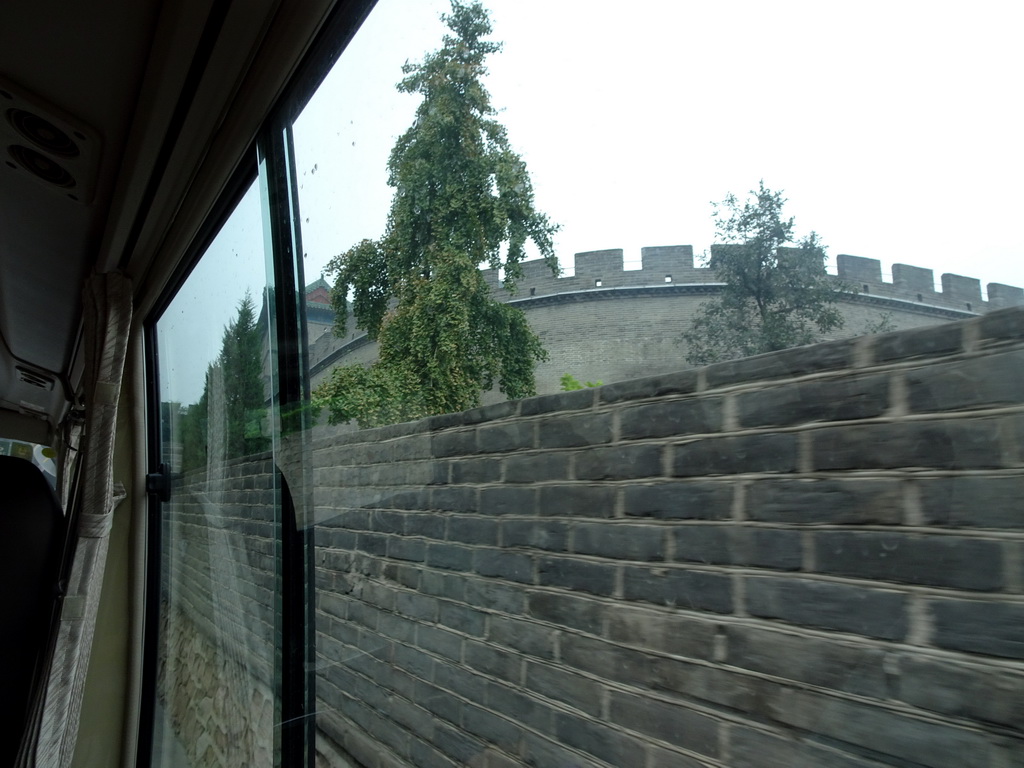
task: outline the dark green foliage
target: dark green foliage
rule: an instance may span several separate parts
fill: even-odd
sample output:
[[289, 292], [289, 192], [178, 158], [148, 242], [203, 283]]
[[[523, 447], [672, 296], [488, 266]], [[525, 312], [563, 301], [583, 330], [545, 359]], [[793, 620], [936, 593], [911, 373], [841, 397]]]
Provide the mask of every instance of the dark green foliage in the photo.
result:
[[270, 444], [269, 439], [263, 436], [263, 422], [266, 414], [262, 359], [263, 351], [263, 334], [257, 320], [255, 306], [248, 292], [239, 304], [238, 315], [224, 330], [221, 352], [218, 361], [223, 376], [225, 423], [225, 441], [226, 459], [248, 455], [266, 450]]
[[184, 408], [181, 416], [179, 441], [182, 448], [182, 471], [191, 471], [205, 469], [207, 464], [208, 446], [208, 389], [210, 374], [208, 369], [207, 376], [207, 383], [198, 402]]
[[354, 419], [362, 428], [417, 419], [428, 414], [415, 380], [402, 380], [402, 370], [386, 371], [379, 365], [368, 367], [349, 365], [332, 368], [327, 380], [319, 387], [319, 391], [331, 391], [331, 397], [327, 404], [331, 423], [343, 423]]
[[[225, 459], [251, 455], [268, 449], [271, 441], [263, 435], [266, 412], [262, 361], [263, 353], [263, 335], [251, 296], [247, 293], [239, 304], [237, 317], [224, 329], [221, 351], [216, 361], [208, 367], [203, 392], [198, 402], [182, 409], [180, 424], [180, 442], [182, 446], [182, 471], [206, 469], [211, 439], [215, 445], [223, 441]], [[215, 421], [211, 436], [211, 410]], [[211, 407], [211, 397], [217, 404]]]
[[[505, 288], [512, 291], [521, 275], [526, 243], [531, 240], [556, 275], [558, 270], [551, 237], [558, 228], [534, 208], [533, 189], [524, 161], [512, 150], [482, 84], [485, 57], [499, 50], [500, 44], [482, 39], [492, 31], [488, 17], [479, 3], [465, 5], [453, 0], [451, 13], [442, 17], [453, 34], [445, 35], [442, 47], [419, 64], [405, 64], [399, 91], [423, 96], [413, 124], [398, 140], [388, 162], [389, 183], [395, 190], [385, 234], [377, 241], [365, 240], [330, 261], [326, 272], [337, 279], [332, 292], [338, 335], [344, 334], [349, 302], [358, 325], [380, 344], [380, 358], [369, 371], [337, 371], [315, 391], [316, 402], [329, 407], [332, 423], [354, 419], [366, 424], [422, 415], [462, 410], [479, 405], [481, 392], [496, 385], [512, 399], [535, 394], [533, 366], [546, 355], [521, 311], [492, 299], [479, 265], [504, 269]], [[402, 402], [372, 405], [385, 396], [402, 398]], [[366, 394], [351, 391], [361, 385], [371, 389]]]
[[589, 382], [581, 382], [575, 378], [572, 374], [567, 373], [560, 376], [560, 387], [561, 391], [566, 392], [580, 390], [586, 388], [593, 388], [602, 386], [603, 381]]
[[[717, 237], [724, 244], [712, 247], [708, 265], [725, 286], [720, 297], [709, 301], [700, 309], [692, 328], [682, 335], [689, 348], [687, 359], [693, 364], [700, 365], [808, 344], [820, 340], [820, 334], [842, 327], [843, 320], [834, 303], [843, 286], [825, 272], [825, 247], [813, 232], [798, 241], [793, 234], [794, 219], [783, 219], [782, 210], [785, 201], [781, 193], [768, 190], [762, 181], [751, 199], [741, 204], [732, 193], [719, 205], [714, 205]], [[785, 247], [787, 243], [795, 243], [795, 247]]]

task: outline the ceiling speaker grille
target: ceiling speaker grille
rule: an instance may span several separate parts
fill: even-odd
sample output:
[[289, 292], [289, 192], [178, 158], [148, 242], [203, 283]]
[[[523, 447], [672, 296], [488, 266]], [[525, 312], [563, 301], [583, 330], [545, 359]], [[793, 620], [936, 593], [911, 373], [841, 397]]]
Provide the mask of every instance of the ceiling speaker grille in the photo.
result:
[[78, 203], [90, 203], [94, 197], [100, 154], [100, 140], [96, 132], [80, 121], [64, 113], [41, 98], [17, 85], [0, 75], [0, 148], [6, 148], [4, 163], [10, 172], [19, 173]]
[[18, 165], [44, 182], [63, 188], [70, 189], [76, 187], [76, 181], [67, 170], [50, 158], [31, 148], [20, 145], [13, 145], [8, 147], [8, 152], [10, 156]]
[[67, 158], [77, 157], [80, 153], [79, 147], [71, 137], [59, 128], [40, 116], [22, 109], [9, 109], [6, 113], [6, 117], [11, 126], [27, 140], [49, 154]]

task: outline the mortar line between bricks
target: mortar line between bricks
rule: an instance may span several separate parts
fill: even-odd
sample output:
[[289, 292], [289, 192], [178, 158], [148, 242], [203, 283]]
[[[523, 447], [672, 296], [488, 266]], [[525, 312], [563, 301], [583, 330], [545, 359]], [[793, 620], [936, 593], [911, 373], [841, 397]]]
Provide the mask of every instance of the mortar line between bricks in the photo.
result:
[[[563, 411], [520, 417], [523, 422], [529, 421], [534, 422], [543, 421], [557, 415], [569, 418], [576, 414], [597, 415], [619, 411], [635, 406], [731, 396], [751, 392], [757, 392], [791, 385], [833, 380], [851, 380], [907, 371], [934, 365], [940, 361], [952, 363], [979, 358], [977, 354], [962, 354], [929, 358], [916, 358], [910, 361], [859, 368], [845, 368], [790, 377], [771, 378], [705, 389], [683, 394], [661, 395], [652, 395], [607, 403], [599, 402], [592, 408], [575, 411]], [[1018, 344], [998, 351], [1002, 353], [1024, 350], [1024, 345]], [[990, 357], [992, 350], [985, 350], [983, 357]], [[485, 424], [498, 422], [481, 422]]]
[[[586, 413], [590, 416], [621, 413], [636, 408], [658, 404], [694, 400], [728, 399], [744, 393], [755, 393], [770, 389], [804, 383], [812, 383], [794, 379], [787, 379], [776, 382], [777, 387], [766, 386], [748, 387], [741, 390], [715, 390], [680, 396], [664, 397], [653, 397], [642, 400], [609, 403], [605, 409]], [[886, 419], [893, 421], [932, 414], [943, 415], [957, 413], [975, 414], [979, 411], [937, 411], [924, 414], [907, 414], [896, 416], [846, 420], [858, 423]], [[1020, 409], [1020, 403], [1015, 406], [999, 407], [996, 411]], [[849, 381], [851, 376], [836, 376], [836, 381]], [[735, 430], [723, 430], [722, 434], [731, 434], [735, 431], [743, 431], [742, 426]], [[898, 373], [895, 371], [879, 372], [879, 377], [886, 373]], [[613, 441], [626, 441], [619, 438]], [[822, 424], [835, 422], [819, 422]]]
[[[1011, 730], [993, 723], [991, 728], [979, 727], [979, 722], [917, 708], [904, 702], [870, 697], [777, 676], [727, 664], [700, 659], [686, 658], [688, 662], [700, 667], [726, 669], [740, 676], [765, 680], [790, 687], [813, 691], [826, 697], [860, 703], [910, 716], [915, 719], [941, 725], [952, 722], [980, 733], [1007, 733]], [[743, 711], [735, 713], [727, 706], [692, 698], [681, 693], [674, 696], [663, 692], [635, 686], [596, 675], [588, 671], [562, 663], [540, 662], [546, 666], [572, 668], [575, 673], [599, 683], [607, 688], [677, 706], [681, 706], [720, 721], [746, 725]], [[557, 710], [569, 710], [569, 714], [581, 713], [584, 718], [598, 722], [598, 718], [538, 692], [526, 689], [533, 696], [548, 702]], [[473, 705], [504, 717], [501, 713], [467, 699], [456, 692], [432, 681], [425, 681]], [[465, 669], [500, 684], [508, 684], [511, 682], [465, 666]], [[643, 738], [651, 738], [613, 723], [604, 723], [614, 729]], [[422, 648], [415, 649], [445, 663], [453, 663], [464, 666]], [[629, 647], [613, 641], [602, 640], [610, 645]], [[569, 634], [586, 634], [563, 629]], [[915, 649], [921, 646], [907, 646]]]
[[[1024, 347], [1019, 339], [1011, 339], [970, 351], [961, 349], [955, 352], [919, 356], [906, 359], [872, 363], [863, 367], [852, 364], [828, 370], [795, 375], [753, 379], [747, 381], [716, 386], [705, 384], [702, 388], [699, 383], [693, 392], [668, 395], [649, 395], [606, 403], [599, 400], [593, 412], [598, 412], [628, 403], [643, 403], [649, 401], [662, 401], [697, 398], [715, 395], [761, 390], [788, 384], [842, 378], [859, 377], [930, 366], [947, 362], [952, 363], [1016, 351]], [[699, 379], [706, 372], [707, 366], [695, 369], [689, 368], [678, 371], [697, 370]]]
[[[927, 597], [966, 599], [981, 602], [998, 602], [1024, 605], [1024, 595], [1001, 592], [974, 591], [905, 582], [895, 582], [866, 579], [823, 573], [809, 573], [801, 571], [782, 571], [766, 568], [698, 563], [670, 563], [663, 561], [644, 561], [622, 560], [592, 555], [572, 554], [573, 558], [587, 562], [644, 568], [652, 570], [691, 571], [729, 575], [737, 574], [743, 576], [773, 579], [796, 579], [846, 585], [892, 592], [920, 594]], [[600, 598], [604, 596], [562, 587], [537, 584], [533, 585], [495, 579], [501, 583], [513, 585], [530, 590], [579, 595], [591, 598]], [[436, 569], [441, 572], [470, 574], [482, 578], [474, 571], [448, 571]], [[730, 614], [718, 614], [711, 611], [697, 611], [700, 615], [723, 616]], [[639, 600], [628, 602], [639, 605], [652, 605]], [[684, 610], [683, 606], [670, 606], [676, 610]], [[620, 605], [623, 601], [607, 598]]]
[[[657, 740], [614, 723], [606, 722], [590, 714], [572, 707], [565, 702], [547, 697], [540, 693], [486, 673], [434, 653], [419, 646], [411, 646], [399, 640], [387, 638], [391, 642], [427, 655], [433, 660], [459, 667], [490, 682], [520, 690], [520, 695], [539, 700], [555, 713], [559, 712], [603, 725], [640, 741]], [[545, 734], [522, 722], [510, 718], [505, 714], [480, 701], [471, 700], [437, 682], [423, 678], [403, 670], [409, 677], [437, 688], [456, 698], [463, 703], [488, 712], [533, 734], [592, 760], [611, 768], [617, 768], [595, 756], [559, 741], [550, 734]], [[348, 670], [377, 688], [386, 690], [435, 718], [439, 717], [416, 702], [409, 699], [399, 691], [377, 682], [354, 667], [346, 666]], [[673, 750], [707, 760], [706, 756], [672, 744]], [[415, 733], [396, 721], [396, 726], [418, 738]], [[472, 734], [474, 738], [489, 744], [493, 744], [484, 737]], [[634, 693], [635, 689], [613, 685], [612, 687], [625, 689], [625, 693]], [[442, 719], [457, 728], [464, 730], [462, 724]], [[367, 630], [379, 635], [375, 630]], [[604, 681], [606, 685], [611, 681]]]
[[939, 422], [1024, 415], [1024, 405], [1019, 405], [971, 410], [943, 411], [934, 411], [896, 416], [883, 416], [833, 421], [808, 422], [792, 425], [770, 425], [743, 428], [729, 432], [696, 433], [681, 435], [668, 435], [656, 438], [641, 438], [633, 440], [624, 440], [617, 444], [642, 444], [664, 442], [676, 444], [681, 440], [688, 442], [701, 439], [716, 439], [761, 434], [797, 433], [848, 426], [857, 427], [879, 424], [896, 424], [914, 422], [941, 421]]
[[[521, 695], [540, 700], [555, 713], [560, 712], [582, 719], [597, 723], [642, 742], [652, 742], [676, 752], [716, 765], [726, 766], [714, 758], [601, 719], [556, 699], [550, 698], [539, 692], [527, 688], [520, 691]], [[672, 698], [661, 695], [651, 695], [649, 691], [591, 675], [583, 670], [575, 670], [583, 676], [597, 680], [608, 690], [617, 690], [626, 694], [646, 696], [705, 715], [719, 722], [720, 726], [727, 723], [746, 724], [739, 716], [684, 697]], [[438, 683], [406, 672], [412, 678], [440, 689], [462, 702], [488, 712], [542, 738], [611, 768], [621, 768], [621, 766], [612, 766], [599, 758], [563, 743], [550, 735], [542, 733], [524, 723], [511, 719], [503, 713], [486, 704], [468, 699], [461, 694]], [[517, 687], [509, 681], [488, 674], [435, 654], [428, 650], [392, 639], [393, 643], [418, 651], [442, 663], [456, 665], [493, 683], [511, 687]], [[380, 684], [350, 666], [349, 670], [377, 688], [384, 688], [410, 704], [431, 714], [431, 712], [392, 688]], [[740, 673], [755, 677], [766, 677], [748, 670], [739, 669]], [[472, 735], [476, 738], [490, 744], [485, 737]], [[395, 723], [399, 727], [416, 736], [400, 723]], [[458, 728], [464, 728], [461, 724], [451, 723]], [[560, 665], [547, 664], [556, 668]]]
[[[1011, 729], [995, 724], [990, 727], [979, 727], [976, 721], [917, 708], [910, 704], [855, 694], [714, 661], [657, 652], [639, 647], [640, 652], [646, 655], [684, 659], [689, 663], [706, 668], [727, 669], [740, 676], [760, 679], [790, 687], [813, 691], [827, 697], [871, 705], [940, 725], [953, 724], [976, 732], [1014, 735]], [[593, 680], [609, 689], [619, 690], [630, 695], [644, 696], [710, 716], [717, 720], [749, 726], [753, 723], [742, 718], [742, 712], [734, 716], [727, 706], [693, 699], [682, 693], [672, 696], [608, 679], [584, 669], [569, 666], [580, 676]], [[509, 685], [511, 681], [496, 677], [418, 646], [411, 646], [404, 642], [387, 636], [376, 630], [364, 629], [391, 642], [420, 652], [444, 663], [464, 668], [471, 673], [503, 685]], [[561, 668], [568, 666], [563, 662], [555, 663], [485, 641], [488, 646], [543, 667]], [[553, 708], [574, 715], [578, 712], [585, 719], [599, 721], [594, 716], [571, 707], [556, 699], [552, 699], [537, 691], [526, 689], [524, 694], [550, 702]], [[485, 705], [472, 701], [434, 681], [410, 675], [414, 678], [435, 686], [472, 705], [508, 720], [504, 714]], [[588, 633], [566, 628], [559, 629], [567, 634], [596, 638], [610, 645], [632, 650], [634, 646], [597, 637]], [[876, 641], [869, 645], [886, 650], [912, 649], [919, 652], [922, 646]], [[963, 655], [935, 650], [929, 656], [947, 661], [964, 661]], [[611, 727], [633, 736], [642, 735], [608, 722]], [[356, 670], [352, 669], [353, 674], [358, 674], [376, 687], [383, 687]], [[742, 624], [763, 627], [763, 622], [748, 621]], [[1013, 670], [1018, 669], [1008, 661], [1003, 666]], [[980, 664], [991, 668], [999, 665]], [[535, 733], [535, 729], [519, 724]], [[409, 702], [422, 709], [416, 702]], [[406, 698], [396, 691], [401, 698]]]
[[[999, 541], [1024, 541], [1024, 528], [1013, 530], [975, 526], [965, 527], [920, 524], [850, 523], [820, 522], [789, 522], [777, 520], [743, 520], [742, 528], [766, 530], [821, 532], [843, 532], [854, 535], [860, 532], [926, 535]], [[491, 516], [484, 513], [465, 513], [465, 517], [481, 520], [507, 521], [520, 523], [541, 521], [559, 523], [571, 528], [574, 524], [674, 528], [705, 527], [736, 528], [736, 521], [731, 519], [657, 518], [635, 515], [619, 518], [602, 518], [546, 516], [517, 516], [513, 515]], [[561, 554], [586, 555], [561, 549], [544, 549], [522, 545], [507, 546], [469, 542], [455, 539], [433, 539], [418, 535], [409, 535], [371, 530], [353, 529], [354, 533], [374, 533], [424, 541], [511, 551], [538, 553], [550, 556]], [[636, 560], [608, 558], [616, 562], [643, 565], [663, 563], [690, 563], [695, 561], [677, 560], [670, 555], [663, 560]], [[323, 546], [324, 549], [344, 550]]]
[[[886, 651], [910, 652], [947, 661], [967, 662], [972, 665], [1021, 672], [1020, 660], [990, 656], [982, 657], [964, 652], [907, 643], [896, 640], [883, 640], [853, 633], [785, 623], [765, 618], [740, 616], [671, 608], [647, 603], [629, 603], [624, 606], [621, 600], [565, 590], [532, 586], [525, 588], [526, 592], [551, 592], [614, 608], [648, 612], [665, 617], [677, 617], [682, 613], [709, 624], [723, 624], [772, 631], [795, 637], [812, 637], [822, 640], [829, 640]], [[513, 614], [491, 608], [471, 606], [486, 614], [584, 637], [631, 649], [638, 649], [651, 655], [692, 660], [696, 658], [654, 650], [638, 645], [612, 640], [600, 635], [520, 614]], [[493, 642], [485, 637], [472, 636], [450, 629], [439, 622], [424, 621], [393, 611], [382, 610], [381, 613], [392, 613], [419, 624], [441, 627], [472, 640], [507, 650], [533, 660], [544, 660]], [[386, 582], [398, 592], [422, 594], [416, 590], [400, 585], [396, 582]], [[466, 606], [466, 602], [435, 596], [437, 601]], [[439, 569], [428, 569], [446, 573]], [[486, 581], [483, 577], [474, 578]]]
[[[763, 434], [794, 433], [843, 426], [853, 427], [868, 424], [934, 420], [947, 414], [922, 414], [911, 417], [868, 419], [834, 422], [816, 422], [787, 427], [770, 427], [731, 432], [685, 434], [601, 444], [597, 448], [611, 448], [621, 445], [659, 444], [670, 447], [699, 440]], [[525, 481], [521, 482], [457, 483], [374, 485], [319, 485], [316, 490], [320, 494], [332, 491], [348, 491], [380, 488], [397, 489], [424, 489], [458, 487], [528, 487], [548, 485], [654, 482], [663, 476], [653, 475], [648, 477], [609, 478], [580, 480], [569, 478]], [[863, 477], [869, 475], [891, 476], [909, 469], [905, 466], [884, 469], [814, 470], [810, 472], [738, 473], [727, 477], [758, 474], [771, 476], [812, 474]], [[942, 469], [923, 467], [913, 469], [918, 472], [931, 472], [943, 475], [978, 475], [1002, 473], [1024, 474], [1024, 467], [1009, 467]], [[578, 453], [582, 446], [553, 449], [530, 449], [512, 453], [473, 455], [466, 458], [496, 458], [513, 455], [522, 456], [530, 454], [543, 455], [554, 453]], [[1024, 415], [1024, 406], [1007, 413], [995, 413], [974, 411], [960, 412], [958, 418], [994, 417], [1002, 415]], [[693, 477], [665, 478], [680, 481], [694, 482], [722, 475]], [[373, 464], [352, 465], [352, 468], [382, 466]], [[423, 513], [431, 510], [398, 510]]]
[[[621, 610], [649, 611], [661, 616], [674, 617], [684, 616], [711, 624], [732, 624], [773, 629], [792, 634], [807, 634], [823, 639], [839, 639], [878, 648], [901, 648], [916, 652], [931, 646], [918, 646], [894, 640], [883, 640], [838, 630], [828, 630], [812, 626], [784, 623], [771, 619], [756, 617], [739, 617], [734, 614], [722, 614], [632, 600], [624, 606], [620, 599], [560, 588], [501, 581], [502, 584], [522, 588], [525, 594], [535, 593], [554, 594]], [[1008, 595], [997, 593], [975, 593], [922, 587], [915, 585], [899, 585], [902, 589], [895, 589], [895, 584], [888, 582], [868, 582], [828, 576], [815, 579], [837, 583], [855, 582], [859, 586], [871, 586], [888, 591], [911, 592], [926, 597], [941, 597], [989, 602], [996, 600], [1007, 602], [1006, 597], [1014, 598], [1013, 602], [1024, 602], [1024, 596]], [[517, 614], [470, 605], [483, 612], [576, 634], [603, 639], [602, 636]], [[767, 572], [782, 579], [819, 575], [811, 574]], [[491, 582], [500, 580], [484, 578], [474, 573], [463, 574], [473, 580]], [[444, 574], [458, 573], [424, 566], [423, 570]], [[745, 569], [745, 575], [764, 576], [766, 572]], [[452, 602], [462, 605], [467, 603], [442, 597], [434, 597], [440, 601]], [[409, 588], [398, 587], [397, 591], [420, 593]], [[935, 648], [934, 652], [954, 654], [958, 653]], [[436, 621], [431, 623], [410, 619], [422, 624], [437, 625]], [[1011, 667], [1019, 668], [1019, 662], [1008, 662]], [[742, 569], [732, 568], [731, 572], [738, 572]], [[1000, 662], [999, 657], [990, 657]]]
[[[682, 658], [688, 663], [708, 669], [726, 670], [738, 676], [762, 680], [788, 687], [811, 691], [827, 697], [878, 707], [937, 724], [953, 723], [974, 731], [985, 733], [1013, 734], [1012, 729], [997, 723], [991, 723], [980, 726], [977, 721], [920, 708], [898, 700], [877, 698], [836, 689], [725, 663], [690, 657], [677, 657], [648, 650], [641, 650], [642, 654], [671, 658]], [[735, 716], [727, 705], [702, 700], [682, 692], [671, 694], [649, 689], [610, 679], [578, 667], [569, 666], [576, 674], [602, 684], [610, 689], [657, 700], [670, 704], [685, 706], [690, 709], [733, 724], [748, 725], [754, 722], [741, 719], [744, 713], [740, 712]], [[630, 650], [636, 649], [625, 644], [604, 640], [607, 644]], [[589, 638], [585, 633], [569, 631], [569, 634], [578, 634]], [[916, 649], [921, 646], [905, 646]]]
[[[947, 664], [955, 664], [988, 670], [1021, 674], [1020, 663], [1015, 659], [992, 657], [982, 657], [962, 651], [955, 651], [929, 646], [911, 645], [907, 643], [874, 639], [848, 633], [832, 632], [810, 628], [781, 625], [754, 617], [723, 616], [720, 620], [708, 621], [712, 624], [719, 624], [771, 632], [791, 637], [806, 638], [845, 643], [852, 646], [892, 653], [909, 653]], [[555, 629], [562, 633], [599, 641], [604, 643], [658, 657], [683, 659], [685, 663], [714, 668], [728, 666], [705, 659], [655, 650], [642, 645], [613, 641], [600, 636], [574, 629], [504, 613], [498, 615], [534, 625]], [[485, 644], [522, 657], [529, 662], [564, 667], [564, 663], [553, 663], [546, 659], [491, 642]], [[418, 646], [411, 646], [396, 639], [388, 638], [391, 642], [421, 650]], [[780, 679], [798, 685], [805, 685], [800, 680]], [[733, 668], [748, 673], [755, 672], [744, 668]], [[601, 682], [608, 682], [603, 678], [595, 676]], [[827, 692], [835, 689], [821, 688]], [[373, 630], [366, 631], [381, 634]], [[592, 676], [584, 670], [585, 675]]]
[[994, 467], [963, 469], [945, 469], [930, 467], [915, 467], [910, 466], [888, 469], [819, 469], [808, 472], [740, 472], [729, 474], [692, 475], [667, 477], [660, 475], [633, 478], [584, 480], [539, 481], [535, 483], [482, 486], [480, 487], [518, 487], [574, 485], [581, 486], [610, 486], [634, 484], [717, 483], [751, 480], [795, 480], [842, 479], [899, 479], [984, 476], [989, 477], [1018, 476], [1024, 473], [1024, 467]]
[[[852, 534], [864, 532], [903, 534], [933, 534], [940, 536], [975, 538], [997, 541], [1016, 541], [1024, 538], [1024, 528], [1013, 530], [975, 526], [965, 527], [919, 524], [915, 525], [876, 523], [794, 522], [776, 520], [744, 520], [742, 527], [751, 529], [818, 532], [844, 532]], [[719, 527], [733, 529], [737, 527], [734, 519], [658, 518], [636, 515], [620, 518], [591, 518], [579, 516], [566, 517], [552, 516], [548, 517], [505, 515], [497, 517], [484, 514], [466, 513], [466, 517], [483, 520], [507, 521], [521, 523], [542, 521], [562, 523], [569, 527], [576, 523], [626, 526], [678, 528], [701, 527]], [[509, 551], [535, 552], [548, 555], [567, 554], [563, 549], [544, 549], [522, 545], [507, 546], [475, 543], [471, 544], [460, 540], [434, 539], [422, 536], [353, 529], [353, 533], [370, 532], [410, 539], [422, 540], [428, 543], [446, 543], [494, 548]], [[668, 557], [664, 560], [647, 561], [611, 558], [617, 562], [648, 565], [666, 562], [688, 562]], [[348, 550], [318, 545], [318, 548], [344, 552]], [[567, 553], [581, 555], [586, 553]]]

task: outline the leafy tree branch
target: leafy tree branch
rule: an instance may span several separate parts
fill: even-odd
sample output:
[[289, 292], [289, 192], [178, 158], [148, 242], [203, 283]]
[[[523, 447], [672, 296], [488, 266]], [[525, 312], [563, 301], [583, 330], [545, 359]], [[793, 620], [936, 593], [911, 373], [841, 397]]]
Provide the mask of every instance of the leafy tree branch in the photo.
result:
[[743, 202], [730, 193], [721, 204], [713, 204], [717, 238], [721, 244], [712, 247], [708, 265], [725, 285], [720, 296], [706, 302], [699, 311], [692, 326], [682, 337], [688, 348], [688, 362], [699, 365], [812, 343], [828, 332], [842, 327], [843, 319], [835, 303], [844, 286], [827, 274], [825, 268], [825, 247], [814, 232], [798, 239], [794, 233], [794, 219], [784, 217], [782, 193], [769, 190], [762, 181], [749, 199]]

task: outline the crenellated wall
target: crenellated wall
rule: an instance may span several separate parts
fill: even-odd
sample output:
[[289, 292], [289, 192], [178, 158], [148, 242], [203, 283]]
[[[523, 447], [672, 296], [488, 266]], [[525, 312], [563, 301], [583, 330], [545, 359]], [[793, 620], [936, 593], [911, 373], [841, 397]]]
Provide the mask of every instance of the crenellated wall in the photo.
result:
[[[646, 247], [641, 249], [642, 269], [625, 271], [623, 249], [615, 249], [575, 253], [575, 275], [555, 278], [542, 261], [527, 262], [516, 298], [543, 296], [597, 288], [642, 287], [678, 284], [716, 284], [713, 270], [695, 266], [692, 245]], [[941, 275], [941, 290], [936, 291], [933, 270], [902, 264], [893, 264], [893, 279], [890, 283], [883, 279], [880, 260], [841, 254], [837, 258], [837, 277], [858, 292], [919, 304], [925, 304], [980, 314], [988, 310], [1024, 304], [1024, 289], [996, 283], [988, 283], [989, 301], [982, 301], [980, 280], [951, 274]], [[483, 271], [488, 282], [497, 287], [498, 277], [494, 269]], [[728, 246], [712, 246], [712, 251]]]
[[[687, 351], [680, 341], [703, 303], [722, 288], [710, 269], [695, 266], [692, 245], [643, 247], [641, 270], [624, 270], [622, 248], [575, 254], [575, 275], [556, 278], [541, 260], [523, 263], [524, 275], [514, 296], [501, 289], [496, 270], [483, 270], [486, 281], [495, 289], [495, 296], [521, 306], [551, 357], [536, 368], [538, 393], [558, 392], [562, 374], [570, 373], [580, 380], [610, 382], [685, 368]], [[941, 276], [942, 290], [935, 290], [933, 270], [895, 263], [892, 282], [885, 282], [879, 260], [842, 254], [837, 257], [837, 278], [852, 290], [839, 304], [845, 320], [844, 328], [825, 337], [830, 340], [865, 334], [885, 315], [895, 331], [974, 316], [996, 309], [1024, 305], [1024, 289], [996, 283], [988, 283], [988, 301], [982, 301], [980, 280], [946, 273]], [[338, 340], [328, 329], [310, 341], [310, 361], [315, 383], [336, 363], [370, 363], [376, 359], [377, 349], [349, 317], [347, 337]]]

